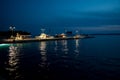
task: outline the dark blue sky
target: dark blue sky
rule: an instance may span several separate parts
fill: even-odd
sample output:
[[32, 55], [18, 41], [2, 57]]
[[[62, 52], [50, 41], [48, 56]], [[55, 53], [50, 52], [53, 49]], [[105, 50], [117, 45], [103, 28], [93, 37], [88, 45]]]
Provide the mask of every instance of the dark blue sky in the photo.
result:
[[[58, 28], [71, 27], [79, 27], [83, 29], [85, 27], [86, 29], [86, 26], [91, 28], [92, 29], [94, 27], [109, 25], [117, 25], [117, 28], [120, 29], [119, 27], [120, 23], [120, 0], [0, 0], [0, 27], [2, 27], [1, 31], [6, 29], [11, 25], [13, 25], [18, 29], [26, 30], [34, 32], [35, 31], [39, 31], [41, 27], [53, 28], [58, 27]], [[87, 30], [90, 29], [90, 28], [87, 28]], [[112, 29], [114, 30], [113, 27]], [[98, 29], [100, 29], [99, 27]], [[115, 28], [116, 30], [116, 27]]]

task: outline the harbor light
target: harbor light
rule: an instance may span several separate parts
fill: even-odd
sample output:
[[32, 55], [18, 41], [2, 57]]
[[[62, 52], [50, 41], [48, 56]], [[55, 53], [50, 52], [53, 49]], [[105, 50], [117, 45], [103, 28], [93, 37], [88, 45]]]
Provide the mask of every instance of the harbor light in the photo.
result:
[[15, 29], [15, 27], [11, 26], [9, 28], [12, 32], [11, 38], [15, 37], [13, 35], [13, 33]]

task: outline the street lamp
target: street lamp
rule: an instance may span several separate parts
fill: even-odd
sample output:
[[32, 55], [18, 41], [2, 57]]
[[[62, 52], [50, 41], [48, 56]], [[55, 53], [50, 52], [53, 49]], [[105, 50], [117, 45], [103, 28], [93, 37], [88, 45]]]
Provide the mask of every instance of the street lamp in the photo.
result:
[[11, 38], [14, 38], [13, 33], [13, 32], [15, 29], [15, 27], [11, 26], [9, 28], [12, 32]]

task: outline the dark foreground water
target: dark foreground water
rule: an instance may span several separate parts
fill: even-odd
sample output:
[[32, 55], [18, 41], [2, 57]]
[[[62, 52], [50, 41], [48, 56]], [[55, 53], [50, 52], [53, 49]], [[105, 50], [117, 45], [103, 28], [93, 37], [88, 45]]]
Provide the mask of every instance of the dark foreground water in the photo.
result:
[[108, 35], [110, 36], [94, 36], [97, 38], [93, 38], [74, 40], [68, 40], [54, 41], [38, 42], [28, 43], [8, 44], [0, 45], [0, 80], [72, 80], [120, 80], [120, 36], [112, 36]]

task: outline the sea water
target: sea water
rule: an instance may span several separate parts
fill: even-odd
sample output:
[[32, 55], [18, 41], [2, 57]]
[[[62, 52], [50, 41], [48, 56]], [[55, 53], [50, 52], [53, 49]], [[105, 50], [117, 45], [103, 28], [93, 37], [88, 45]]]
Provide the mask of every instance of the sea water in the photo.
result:
[[100, 36], [95, 36], [95, 38], [78, 39], [72, 40], [45, 41], [37, 42], [9, 44], [5, 44], [0, 46], [0, 80], [70, 80], [68, 79], [77, 80], [120, 80], [120, 36], [112, 35], [98, 35]]

